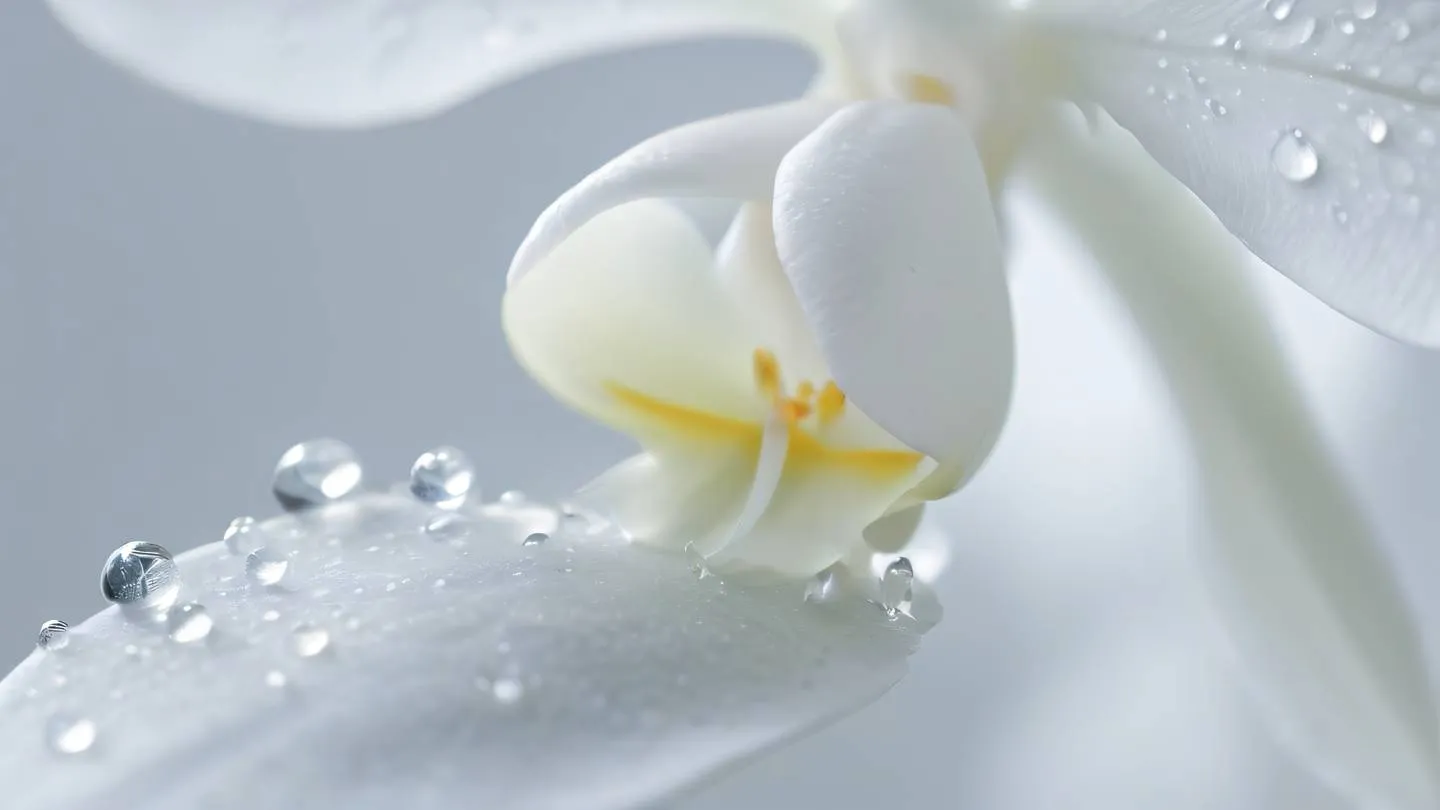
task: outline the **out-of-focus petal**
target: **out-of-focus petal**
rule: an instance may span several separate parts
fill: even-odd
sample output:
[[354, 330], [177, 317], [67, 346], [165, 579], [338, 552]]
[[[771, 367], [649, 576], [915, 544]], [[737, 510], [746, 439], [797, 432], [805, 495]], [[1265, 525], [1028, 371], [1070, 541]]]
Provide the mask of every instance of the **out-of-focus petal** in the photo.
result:
[[851, 105], [827, 120], [784, 158], [776, 179], [774, 221], [779, 258], [835, 380], [860, 409], [897, 439], [939, 461], [946, 488], [953, 489], [975, 472], [993, 447], [1008, 411], [1013, 375], [1013, 334], [1002, 252], [984, 171], [961, 118], [941, 106], [881, 101]]
[[823, 53], [833, 49], [834, 0], [627, 0], [618, 3], [587, 0], [220, 0], [48, 0], [53, 12], [83, 43], [137, 75], [178, 94], [215, 107], [284, 124], [303, 126], [360, 127], [427, 117], [447, 109], [491, 87], [554, 64], [605, 51], [691, 37], [741, 34], [797, 38]]
[[[288, 552], [293, 574], [283, 589], [246, 582], [245, 559], [213, 544], [178, 557], [187, 599], [203, 602], [215, 629], [188, 644], [167, 638], [164, 626], [131, 621], [113, 607], [74, 628], [64, 649], [35, 653], [0, 683], [0, 772], [6, 775], [7, 806], [37, 810], [104, 810], [126, 796], [153, 810], [344, 807], [356, 810], [585, 807], [600, 810], [646, 806], [866, 703], [898, 680], [924, 626], [908, 618], [891, 619], [855, 591], [821, 605], [805, 602], [802, 583], [755, 574], [697, 578], [683, 556], [649, 551], [609, 534], [590, 534], [563, 528], [540, 545], [524, 545], [495, 510], [446, 513], [397, 496], [373, 496], [261, 524], [270, 549]], [[92, 722], [94, 736], [63, 731]]]

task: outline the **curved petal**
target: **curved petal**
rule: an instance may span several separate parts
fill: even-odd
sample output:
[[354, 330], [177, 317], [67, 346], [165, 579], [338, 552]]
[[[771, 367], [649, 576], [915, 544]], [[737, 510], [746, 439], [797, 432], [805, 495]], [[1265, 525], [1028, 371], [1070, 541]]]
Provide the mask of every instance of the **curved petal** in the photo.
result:
[[802, 138], [842, 106], [838, 102], [805, 100], [731, 113], [674, 128], [649, 139], [618, 156], [567, 191], [541, 214], [513, 258], [507, 279], [512, 286], [571, 233], [602, 212], [624, 203], [646, 198], [706, 197], [745, 200], [769, 200], [776, 170], [785, 154]]
[[627, 0], [623, 4], [572, 0], [336, 0], [306, 3], [282, 0], [48, 0], [54, 15], [86, 45], [136, 74], [182, 96], [226, 110], [289, 125], [359, 127], [427, 117], [454, 106], [488, 88], [550, 65], [602, 51], [688, 37], [745, 34], [799, 37], [823, 53], [832, 49], [833, 0]]
[[1187, 185], [1256, 255], [1340, 312], [1382, 333], [1413, 343], [1440, 348], [1440, 151], [1440, 62], [1436, 59], [1440, 14], [1433, 2], [1357, 3], [1347, 0], [1260, 3], [1243, 0], [1207, 4], [1154, 0], [1121, 8], [1108, 3], [1067, 23], [1079, 65], [1080, 94], [1104, 106], [1165, 168]]
[[1013, 335], [1001, 247], [983, 169], [961, 119], [940, 106], [869, 101], [839, 111], [787, 154], [776, 176], [774, 222], [779, 258], [836, 382], [862, 411], [901, 442], [938, 460], [951, 489], [973, 474], [993, 447], [1008, 409], [1013, 377]]
[[[540, 546], [519, 544], [505, 523], [464, 509], [439, 542], [419, 528], [444, 513], [396, 496], [371, 495], [315, 512], [265, 522], [270, 548], [288, 550], [298, 578], [286, 592], [245, 583], [245, 561], [215, 543], [177, 558], [187, 586], [182, 599], [202, 601], [215, 627], [207, 636], [184, 644], [111, 608], [72, 629], [67, 647], [33, 654], [0, 684], [0, 772], [6, 775], [7, 806], [38, 810], [98, 810], [114, 807], [117, 796], [142, 797], [147, 810], [245, 810], [256, 807], [345, 807], [357, 810], [574, 807], [601, 809], [647, 806], [873, 699], [900, 678], [924, 625], [906, 617], [893, 618], [855, 595], [816, 606], [803, 601], [803, 584], [757, 574], [697, 579], [682, 556], [646, 551], [609, 534], [558, 533]], [[93, 724], [94, 737], [66, 732], [82, 721]]]
[[1375, 537], [1355, 493], [1327, 449], [1279, 351], [1264, 311], [1252, 297], [1244, 252], [1161, 169], [1136, 159], [1140, 146], [1113, 127], [1094, 138], [1079, 134], [1077, 123], [1058, 121], [1035, 141], [1033, 179], [1059, 213], [1081, 232], [1152, 347], [1189, 429], [1215, 526], [1204, 534], [1203, 560], [1225, 628], [1241, 655], [1241, 671], [1257, 690], [1274, 725], [1320, 776], [1359, 804], [1420, 810], [1440, 803], [1440, 725], [1423, 639], [1382, 543]]

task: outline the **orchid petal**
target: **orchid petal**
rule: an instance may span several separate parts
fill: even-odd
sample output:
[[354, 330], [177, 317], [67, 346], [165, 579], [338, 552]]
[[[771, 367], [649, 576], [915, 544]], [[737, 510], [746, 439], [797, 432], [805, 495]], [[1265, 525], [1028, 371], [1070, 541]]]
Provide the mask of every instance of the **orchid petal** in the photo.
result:
[[1379, 332], [1413, 343], [1440, 348], [1440, 161], [1440, 62], [1436, 61], [1440, 14], [1433, 3], [1371, 3], [1367, 8], [1345, 0], [1310, 0], [1297, 4], [1235, 0], [1211, 4], [1156, 0], [1116, 10], [1114, 3], [1068, 10], [1067, 23], [1080, 68], [1080, 95], [1105, 107], [1165, 168], [1187, 185], [1255, 254], [1337, 310]]
[[[244, 583], [245, 560], [216, 543], [178, 557], [188, 598], [204, 603], [215, 629], [199, 641], [167, 640], [165, 629], [109, 609], [72, 629], [64, 649], [36, 652], [0, 683], [0, 773], [7, 774], [7, 806], [38, 810], [103, 810], [124, 796], [141, 797], [147, 810], [246, 810], [257, 807], [346, 807], [354, 810], [584, 807], [599, 810], [647, 806], [872, 700], [899, 679], [925, 625], [906, 617], [892, 618], [854, 593], [818, 606], [803, 601], [803, 584], [759, 574], [696, 579], [683, 556], [630, 546], [614, 534], [558, 533], [542, 545], [522, 545], [507, 522], [467, 508], [449, 514], [394, 495], [367, 495], [354, 501], [261, 523], [270, 549], [286, 551], [299, 579], [286, 591]], [[46, 746], [47, 728], [70, 713], [94, 724], [93, 745], [81, 735], [65, 738], [70, 754]], [[435, 519], [451, 520], [440, 541], [420, 528]], [[308, 625], [329, 632], [326, 645], [294, 630]]]
[[783, 157], [796, 143], [841, 107], [835, 102], [808, 100], [780, 104], [728, 114], [677, 127], [647, 140], [620, 155], [567, 191], [540, 215], [514, 257], [507, 277], [511, 286], [518, 282], [531, 268], [579, 227], [608, 209], [624, 203], [647, 198], [721, 198], [743, 200], [766, 200], [771, 196], [775, 172]]
[[903, 443], [939, 461], [952, 489], [974, 473], [994, 445], [1008, 409], [1013, 375], [1013, 337], [1002, 253], [984, 171], [961, 118], [939, 106], [888, 102], [855, 103], [830, 118], [785, 156], [776, 178], [774, 217], [778, 256], [836, 382], [863, 412]]
[[137, 75], [182, 96], [221, 109], [288, 125], [362, 127], [427, 117], [450, 108], [491, 87], [545, 67], [598, 52], [698, 36], [753, 35], [796, 37], [822, 51], [831, 47], [832, 0], [628, 0], [624, 5], [578, 0], [340, 0], [305, 3], [290, 0], [48, 0], [54, 15], [86, 45]]
[[1250, 296], [1245, 253], [1213, 220], [1195, 216], [1198, 204], [1158, 168], [1136, 158], [1141, 146], [1111, 126], [1098, 138], [1077, 134], [1077, 123], [1059, 121], [1034, 143], [1034, 179], [1054, 207], [1086, 240], [1154, 348], [1191, 434], [1214, 521], [1202, 550], [1213, 594], [1246, 677], [1276, 729], [1327, 782], [1363, 804], [1417, 810], [1433, 808], [1440, 799], [1440, 722], [1420, 633], [1384, 550], [1322, 441], [1273, 339], [1265, 313]]

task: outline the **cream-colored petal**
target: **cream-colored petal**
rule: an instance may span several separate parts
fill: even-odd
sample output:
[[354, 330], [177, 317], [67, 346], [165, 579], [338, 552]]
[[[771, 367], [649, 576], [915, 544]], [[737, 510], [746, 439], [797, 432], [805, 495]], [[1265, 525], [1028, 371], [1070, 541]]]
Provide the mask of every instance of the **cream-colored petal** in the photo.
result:
[[510, 285], [517, 282], [571, 233], [602, 212], [623, 203], [646, 198], [725, 198], [741, 200], [770, 199], [776, 169], [789, 149], [842, 106], [832, 101], [805, 100], [732, 113], [678, 127], [644, 141], [606, 164], [557, 199], [538, 219], [513, 258], [508, 277]]
[[606, 51], [689, 37], [727, 35], [775, 35], [798, 38], [823, 53], [831, 52], [836, 0], [540, 0], [190, 0], [48, 0], [54, 15], [85, 44], [141, 77], [188, 98], [226, 110], [290, 125], [359, 127], [427, 117], [447, 109], [491, 87], [549, 66]]
[[832, 116], [786, 156], [776, 177], [774, 219], [779, 257], [833, 376], [854, 403], [894, 437], [958, 472], [956, 485], [972, 474], [993, 447], [1008, 410], [1013, 374], [1013, 336], [1001, 248], [983, 168], [960, 117], [940, 106], [889, 102], [869, 102], [850, 106]]
[[755, 344], [719, 286], [709, 245], [688, 219], [671, 205], [652, 199], [612, 208], [577, 231], [504, 295], [502, 321], [508, 339], [518, 361], [558, 399], [596, 419], [643, 441], [676, 432], [636, 401], [623, 399], [616, 386], [663, 404], [715, 415], [746, 418], [758, 425], [765, 413], [765, 403], [756, 393], [751, 362]]

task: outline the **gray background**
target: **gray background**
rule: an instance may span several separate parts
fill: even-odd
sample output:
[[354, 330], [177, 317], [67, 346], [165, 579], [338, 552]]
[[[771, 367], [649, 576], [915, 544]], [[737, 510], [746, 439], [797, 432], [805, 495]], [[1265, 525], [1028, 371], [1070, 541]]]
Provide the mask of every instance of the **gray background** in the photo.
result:
[[[807, 82], [807, 58], [775, 45], [734, 42], [684, 45], [592, 60], [513, 83], [434, 121], [366, 133], [289, 132], [203, 110], [141, 85], [82, 50], [31, 0], [0, 5], [0, 534], [6, 560], [0, 598], [0, 659], [19, 661], [43, 618], [80, 619], [101, 606], [96, 579], [103, 555], [126, 538], [148, 538], [179, 550], [213, 540], [235, 514], [273, 512], [266, 479], [278, 453], [299, 438], [335, 434], [360, 449], [374, 484], [400, 479], [416, 453], [440, 442], [466, 447], [481, 463], [482, 486], [559, 496], [628, 451], [628, 443], [563, 410], [526, 379], [510, 358], [496, 323], [504, 266], [535, 215], [561, 190], [618, 151], [670, 124], [796, 94]], [[1072, 245], [1022, 207], [1017, 212], [1016, 302], [1021, 368], [1015, 416], [990, 466], [971, 488], [937, 510], [926, 526], [950, 541], [952, 564], [939, 586], [948, 614], [915, 658], [912, 676], [878, 704], [684, 802], [687, 808], [954, 807], [1017, 810], [1333, 806], [1267, 744], [1223, 665], [1189, 556], [1199, 517], [1184, 446], [1168, 406], [1117, 312], [1094, 290]], [[1429, 616], [1440, 616], [1433, 580], [1440, 359], [1375, 338], [1278, 281], [1271, 281], [1283, 327], [1322, 418]]]

